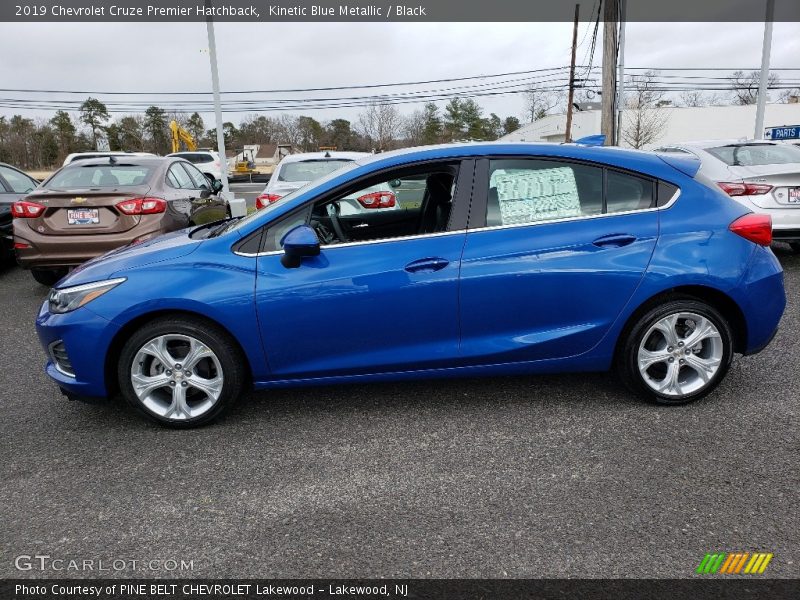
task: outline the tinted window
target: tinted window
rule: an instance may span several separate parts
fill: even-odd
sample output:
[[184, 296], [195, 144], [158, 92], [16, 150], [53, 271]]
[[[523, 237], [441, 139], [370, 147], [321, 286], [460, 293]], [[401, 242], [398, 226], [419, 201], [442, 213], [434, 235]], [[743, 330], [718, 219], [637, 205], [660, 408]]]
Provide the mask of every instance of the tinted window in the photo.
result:
[[608, 169], [607, 174], [606, 200], [608, 213], [622, 212], [650, 208], [653, 204], [653, 180], [646, 179]]
[[180, 163], [176, 163], [170, 167], [167, 178], [168, 183], [173, 187], [184, 189], [196, 189], [187, 172], [182, 167]]
[[215, 158], [211, 155], [206, 153], [183, 153], [172, 156], [177, 156], [195, 164], [207, 163], [214, 162]]
[[603, 171], [599, 167], [555, 161], [530, 159], [526, 160], [490, 160], [490, 172], [487, 211], [487, 226], [507, 225], [533, 223], [557, 219], [593, 215], [602, 213], [603, 183]]
[[65, 168], [55, 174], [43, 187], [50, 189], [61, 189], [91, 187], [115, 187], [136, 186], [144, 184], [150, 179], [152, 169], [148, 166], [116, 164], [118, 165], [89, 165], [70, 167]]
[[327, 160], [314, 160], [284, 163], [279, 169], [278, 178], [279, 181], [293, 182], [310, 182], [329, 174], [346, 165], [353, 161], [340, 159], [329, 159]]
[[13, 169], [4, 166], [0, 166], [0, 173], [13, 192], [18, 193], [27, 193], [33, 190], [38, 185], [35, 181]]
[[193, 166], [186, 164], [182, 164], [183, 168], [187, 171], [193, 183], [193, 187], [196, 189], [210, 189], [209, 183], [207, 179], [198, 169]]
[[800, 163], [800, 148], [789, 145], [765, 144], [735, 144], [707, 149], [709, 153], [731, 166], [752, 166], [778, 164]]

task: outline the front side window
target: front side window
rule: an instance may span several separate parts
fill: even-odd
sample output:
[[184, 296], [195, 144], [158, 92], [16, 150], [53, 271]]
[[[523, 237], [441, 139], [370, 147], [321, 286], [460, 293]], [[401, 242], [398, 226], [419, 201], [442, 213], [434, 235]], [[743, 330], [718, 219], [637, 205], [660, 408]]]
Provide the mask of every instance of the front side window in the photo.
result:
[[210, 189], [209, 183], [207, 179], [198, 169], [191, 165], [187, 164], [183, 164], [184, 169], [187, 171], [192, 181], [193, 187], [195, 189]]
[[186, 171], [182, 167], [180, 163], [176, 163], [171, 166], [168, 172], [167, 179], [168, 183], [173, 187], [179, 189], [195, 189], [194, 184]]

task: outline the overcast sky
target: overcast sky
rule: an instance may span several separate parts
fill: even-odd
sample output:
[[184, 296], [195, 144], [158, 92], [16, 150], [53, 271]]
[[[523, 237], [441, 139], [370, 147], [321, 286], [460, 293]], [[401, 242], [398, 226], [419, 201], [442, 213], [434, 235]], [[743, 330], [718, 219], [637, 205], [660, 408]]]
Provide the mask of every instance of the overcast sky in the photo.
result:
[[[464, 24], [406, 23], [217, 23], [216, 30], [222, 90], [322, 87], [427, 80], [545, 68], [568, 64], [572, 23]], [[210, 91], [210, 80], [205, 23], [101, 24], [3, 23], [0, 38], [0, 87], [92, 91]], [[756, 67], [760, 64], [763, 23], [675, 23], [632, 23], [627, 26], [625, 61], [631, 67]], [[796, 23], [775, 23], [771, 66], [800, 69], [800, 26]], [[488, 113], [522, 116], [524, 102], [519, 94], [478, 99]], [[354, 120], [360, 109], [301, 111], [322, 121], [339, 117]], [[585, 58], [591, 37], [591, 24], [580, 24], [578, 62]], [[24, 113], [31, 117], [52, 113], [0, 108], [0, 114]], [[599, 64], [602, 53], [602, 33], [600, 33], [594, 63]], [[247, 113], [227, 113], [223, 118], [237, 122]], [[135, 97], [136, 101], [156, 102], [164, 97]], [[420, 105], [402, 105], [399, 109], [406, 114]], [[29, 97], [19, 93], [3, 92], [2, 97]], [[356, 95], [370, 92], [348, 91], [327, 94]], [[208, 128], [213, 124], [213, 114], [204, 113]], [[113, 97], [97, 95], [103, 101]], [[437, 88], [431, 84], [420, 89]]]

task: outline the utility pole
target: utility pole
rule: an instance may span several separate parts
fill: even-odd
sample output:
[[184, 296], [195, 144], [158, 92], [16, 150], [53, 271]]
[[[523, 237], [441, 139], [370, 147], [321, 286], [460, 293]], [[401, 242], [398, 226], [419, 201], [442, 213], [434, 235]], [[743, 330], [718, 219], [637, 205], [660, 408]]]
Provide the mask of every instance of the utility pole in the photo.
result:
[[572, 142], [571, 130], [572, 126], [573, 104], [575, 80], [575, 69], [579, 15], [579, 4], [575, 4], [575, 12], [570, 65], [569, 84], [566, 119], [565, 136], [565, 142]]
[[626, 19], [626, 4], [627, 0], [620, 0], [620, 17], [619, 38], [618, 71], [617, 90], [618, 88], [616, 103], [617, 110], [616, 135], [616, 139], [617, 145], [620, 145], [623, 127], [623, 113], [625, 105], [624, 90], [624, 83], [625, 41]]
[[767, 95], [767, 88], [769, 76], [769, 68], [773, 25], [774, 11], [774, 0], [767, 0], [766, 7], [765, 25], [762, 52], [762, 60], [759, 83], [754, 139], [764, 139], [764, 118]]
[[[225, 148], [219, 86], [215, 37], [213, 21], [210, 16], [206, 19], [209, 48], [210, 66], [211, 70], [213, 95], [216, 123], [216, 132], [218, 151], [222, 168], [220, 169], [221, 173], [221, 180], [223, 187], [223, 192], [222, 196], [227, 200], [231, 200], [234, 196], [230, 193], [227, 172], [227, 158], [225, 152]], [[210, 5], [209, 0], [205, 0], [206, 7]]]
[[606, 137], [605, 145], [612, 145], [616, 143], [615, 113], [616, 79], [618, 44], [617, 30], [618, 16], [618, 0], [601, 0], [604, 4], [604, 34], [602, 76], [601, 130]]

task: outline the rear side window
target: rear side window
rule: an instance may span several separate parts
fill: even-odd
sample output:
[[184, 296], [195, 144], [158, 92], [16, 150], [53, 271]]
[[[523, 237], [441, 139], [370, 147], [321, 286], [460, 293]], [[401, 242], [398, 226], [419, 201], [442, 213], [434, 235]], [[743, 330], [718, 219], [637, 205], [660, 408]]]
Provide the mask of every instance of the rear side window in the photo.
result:
[[487, 209], [487, 226], [524, 224], [566, 218], [600, 214], [602, 210], [603, 170], [598, 167], [545, 160], [491, 160]]
[[624, 212], [649, 208], [653, 206], [653, 181], [648, 179], [608, 169], [606, 184], [606, 213]]
[[0, 165], [0, 174], [14, 193], [27, 193], [35, 189], [38, 185], [29, 178], [14, 170]]
[[196, 189], [188, 174], [182, 167], [180, 163], [175, 163], [170, 168], [168, 172], [167, 179], [168, 182], [172, 187], [180, 189]]
[[212, 155], [205, 153], [180, 153], [182, 154], [175, 155], [188, 161], [194, 164], [198, 164], [214, 162], [214, 158]]
[[603, 167], [562, 161], [538, 159], [490, 160], [486, 223], [487, 227], [534, 223], [554, 220], [649, 209], [656, 205], [656, 192], [653, 179]]

